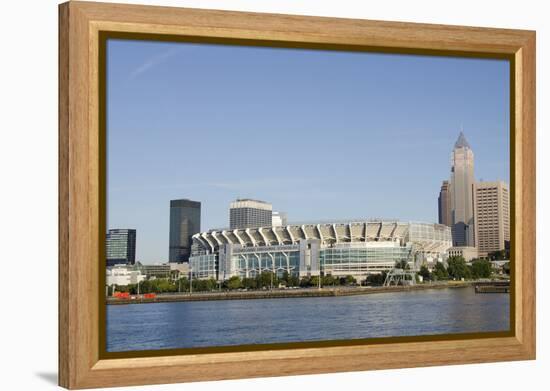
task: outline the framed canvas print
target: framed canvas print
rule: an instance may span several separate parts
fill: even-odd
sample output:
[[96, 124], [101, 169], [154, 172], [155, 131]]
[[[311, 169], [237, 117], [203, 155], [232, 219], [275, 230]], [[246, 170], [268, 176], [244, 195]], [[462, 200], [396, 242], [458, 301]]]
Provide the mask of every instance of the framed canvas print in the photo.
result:
[[535, 32], [527, 31], [81, 2], [60, 4], [59, 313], [60, 318], [59, 381], [66, 388], [85, 388], [530, 359], [535, 359]]

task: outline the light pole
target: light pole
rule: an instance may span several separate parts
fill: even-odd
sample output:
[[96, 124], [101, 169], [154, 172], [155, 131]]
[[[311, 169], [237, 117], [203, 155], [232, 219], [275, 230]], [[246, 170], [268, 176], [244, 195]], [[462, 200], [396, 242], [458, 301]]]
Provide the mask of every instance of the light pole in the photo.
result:
[[142, 271], [143, 269], [140, 265], [139, 267], [138, 265], [137, 270], [138, 273], [136, 277], [137, 281], [137, 295], [139, 298], [140, 292], [140, 275], [142, 275]]
[[192, 267], [193, 266], [189, 265], [189, 269], [190, 281], [190, 296], [192, 293]]

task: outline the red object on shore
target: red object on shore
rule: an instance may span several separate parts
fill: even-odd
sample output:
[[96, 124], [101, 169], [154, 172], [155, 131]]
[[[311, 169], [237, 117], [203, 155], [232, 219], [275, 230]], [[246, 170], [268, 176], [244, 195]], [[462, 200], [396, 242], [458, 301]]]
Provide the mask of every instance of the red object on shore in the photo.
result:
[[115, 292], [114, 291], [113, 296], [120, 299], [128, 299], [129, 297], [129, 293], [127, 292]]
[[143, 297], [147, 299], [151, 299], [156, 297], [156, 294], [154, 293], [146, 293], [148, 294], [144, 294]]

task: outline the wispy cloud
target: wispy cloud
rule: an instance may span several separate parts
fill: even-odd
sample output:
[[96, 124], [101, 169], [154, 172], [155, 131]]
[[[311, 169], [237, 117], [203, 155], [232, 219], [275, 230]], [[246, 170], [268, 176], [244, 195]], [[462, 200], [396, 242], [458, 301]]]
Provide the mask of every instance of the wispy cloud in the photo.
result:
[[129, 74], [129, 80], [132, 80], [156, 66], [163, 63], [172, 57], [183, 51], [183, 47], [173, 47], [148, 59]]
[[308, 187], [319, 181], [315, 178], [310, 177], [306, 178], [297, 177], [295, 178], [275, 177], [265, 177], [263, 178], [243, 179], [239, 180], [202, 183], [201, 185], [223, 189], [232, 190], [252, 190], [260, 188], [267, 189], [294, 186], [292, 187], [299, 186]]
[[201, 182], [165, 183], [161, 184], [157, 183], [147, 184], [141, 183], [137, 185], [123, 186], [109, 186], [109, 192], [120, 192], [144, 190], [164, 190], [187, 189], [195, 187], [212, 188], [223, 190], [238, 190], [243, 192], [261, 189], [278, 189], [282, 187], [298, 186], [307, 187], [313, 186], [320, 181], [312, 178], [294, 178], [272, 177], [258, 178], [227, 181], [205, 182]]

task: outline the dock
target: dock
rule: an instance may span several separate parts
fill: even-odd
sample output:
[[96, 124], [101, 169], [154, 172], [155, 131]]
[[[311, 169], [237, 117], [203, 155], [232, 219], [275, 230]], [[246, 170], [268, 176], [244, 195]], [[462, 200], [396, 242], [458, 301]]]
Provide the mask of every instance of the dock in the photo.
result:
[[510, 293], [510, 281], [491, 281], [487, 282], [479, 282], [474, 284], [476, 293]]

